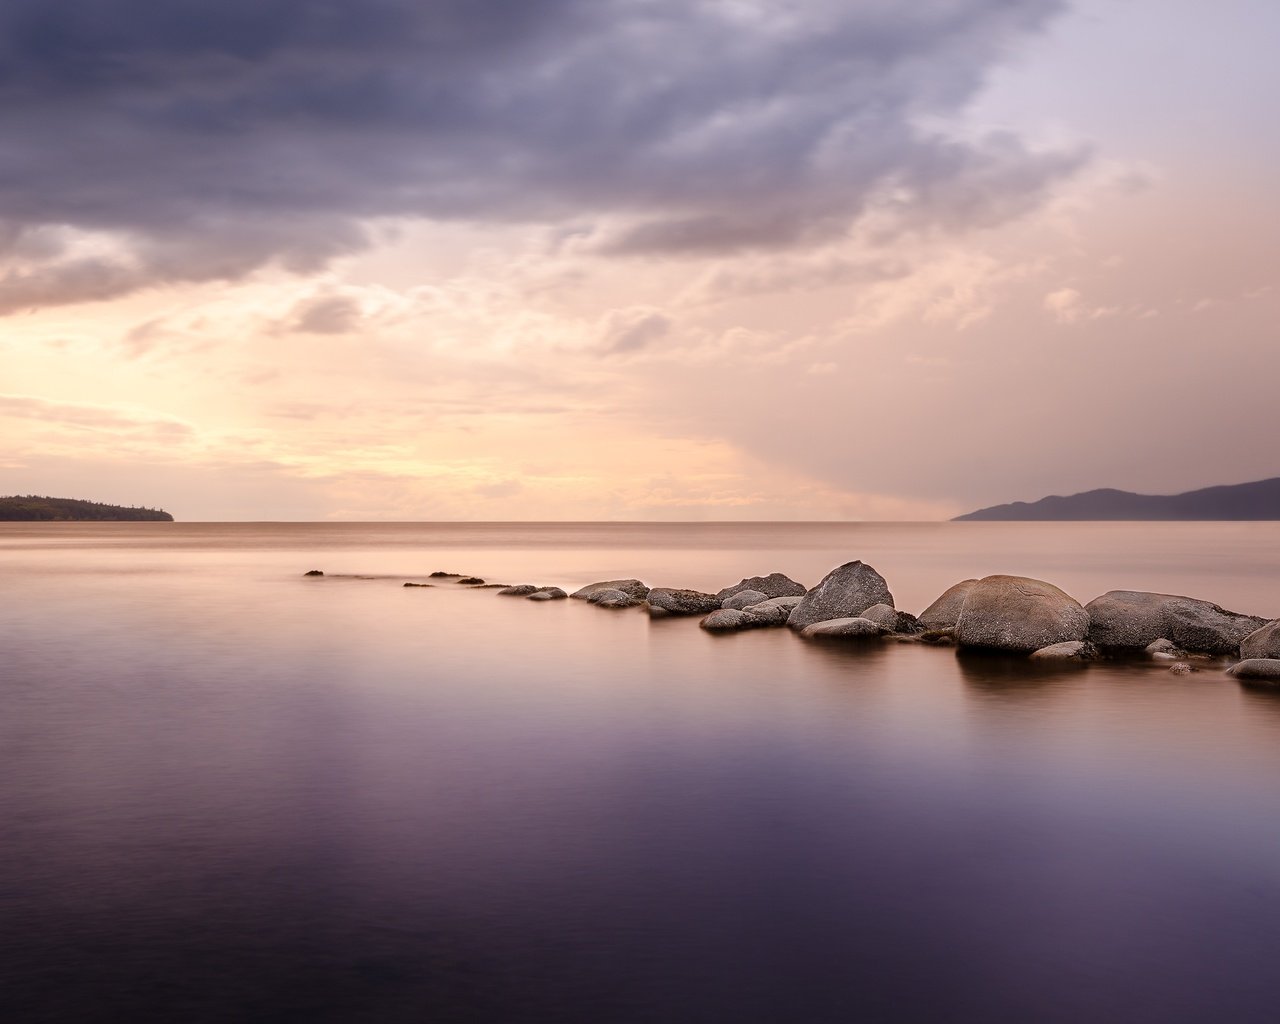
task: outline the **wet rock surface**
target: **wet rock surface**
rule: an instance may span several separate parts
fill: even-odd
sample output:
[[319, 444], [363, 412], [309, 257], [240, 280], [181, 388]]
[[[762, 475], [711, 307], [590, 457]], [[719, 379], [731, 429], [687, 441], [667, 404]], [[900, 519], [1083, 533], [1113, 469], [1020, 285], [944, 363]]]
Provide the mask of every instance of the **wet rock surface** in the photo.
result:
[[954, 632], [960, 647], [1027, 654], [1056, 644], [1087, 639], [1090, 618], [1084, 608], [1073, 598], [1052, 584], [1027, 577], [996, 575], [980, 579], [966, 595]]

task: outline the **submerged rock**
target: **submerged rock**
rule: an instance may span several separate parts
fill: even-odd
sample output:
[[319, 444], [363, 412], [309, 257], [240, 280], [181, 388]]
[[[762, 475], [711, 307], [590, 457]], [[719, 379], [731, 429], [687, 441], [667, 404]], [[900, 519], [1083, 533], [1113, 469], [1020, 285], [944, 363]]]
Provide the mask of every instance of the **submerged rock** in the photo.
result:
[[960, 647], [995, 650], [1013, 653], [1030, 653], [1052, 645], [1086, 639], [1089, 628], [1089, 616], [1079, 603], [1055, 586], [1046, 582], [1025, 577], [997, 575], [980, 579], [968, 592], [955, 628], [955, 636]]
[[1251, 658], [1240, 662], [1227, 670], [1227, 674], [1240, 679], [1262, 681], [1272, 685], [1280, 686], [1280, 658]]
[[801, 630], [801, 636], [807, 638], [878, 639], [887, 632], [883, 627], [868, 619], [856, 616], [825, 620], [807, 626]]
[[1226, 610], [1211, 602], [1181, 596], [1144, 592], [1110, 591], [1085, 606], [1091, 621], [1089, 637], [1098, 647], [1135, 650], [1145, 648], [1155, 640], [1167, 639], [1183, 649], [1221, 655], [1236, 655], [1244, 639], [1266, 624], [1264, 619]]
[[720, 609], [720, 599], [714, 595], [691, 590], [666, 588], [654, 588], [648, 592], [649, 616], [655, 618], [674, 616], [704, 615]]
[[786, 625], [794, 609], [803, 598], [796, 596], [789, 596], [770, 599], [747, 607], [744, 612], [752, 628], [780, 627]]
[[577, 599], [588, 600], [595, 594], [601, 591], [609, 590], [620, 591], [635, 601], [642, 601], [647, 597], [650, 588], [638, 579], [624, 579], [618, 580], [598, 582], [585, 586], [574, 592], [570, 596]]
[[402, 587], [411, 588], [429, 588], [433, 586], [432, 584], [415, 582], [404, 582]]
[[1243, 639], [1240, 644], [1240, 654], [1243, 659], [1280, 659], [1280, 618], [1266, 624]]
[[527, 595], [528, 600], [548, 601], [553, 600], [566, 599], [568, 595], [564, 590], [558, 587], [542, 587]]
[[429, 576], [429, 578], [450, 578], [461, 577], [462, 574], [439, 571], [434, 571]]
[[526, 597], [536, 592], [541, 588], [532, 584], [523, 584], [504, 587], [497, 592], [499, 596], [505, 596]]
[[1196, 671], [1191, 665], [1185, 662], [1177, 662], [1169, 667], [1169, 672], [1174, 675], [1188, 675]]
[[781, 573], [775, 573], [764, 576], [757, 576], [743, 579], [738, 584], [722, 589], [717, 595], [723, 603], [729, 598], [748, 590], [760, 593], [764, 599], [793, 596], [803, 596], [806, 592], [806, 587]]
[[918, 621], [925, 631], [954, 629], [958, 621], [965, 599], [974, 586], [979, 582], [975, 579], [969, 579], [953, 585], [920, 614]]
[[756, 590], [743, 590], [722, 599], [722, 607], [731, 610], [740, 610], [762, 602], [769, 599], [768, 595]]
[[700, 621], [699, 626], [706, 630], [716, 632], [734, 631], [748, 628], [749, 621], [744, 611], [733, 609], [720, 609], [711, 613]]
[[484, 585], [486, 581], [478, 577], [464, 577], [456, 580], [455, 583], [462, 585]]
[[302, 575], [309, 577], [321, 577], [325, 575], [323, 571], [317, 569], [313, 569], [306, 572]]
[[1032, 652], [1029, 657], [1036, 660], [1051, 661], [1066, 661], [1087, 662], [1096, 660], [1097, 650], [1093, 645], [1086, 641], [1070, 641], [1051, 645]]
[[894, 605], [894, 600], [883, 577], [873, 568], [856, 559], [834, 569], [803, 597], [792, 612], [788, 622], [790, 628], [801, 629], [819, 622], [842, 618], [859, 617], [863, 611], [877, 604]]

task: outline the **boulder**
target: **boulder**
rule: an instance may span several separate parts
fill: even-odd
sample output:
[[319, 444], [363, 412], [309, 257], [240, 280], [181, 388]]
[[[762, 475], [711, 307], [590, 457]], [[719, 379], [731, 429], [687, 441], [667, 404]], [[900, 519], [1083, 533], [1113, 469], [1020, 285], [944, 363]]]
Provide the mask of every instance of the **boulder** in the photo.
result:
[[844, 617], [836, 619], [824, 620], [805, 627], [801, 632], [801, 636], [810, 639], [816, 638], [863, 639], [867, 640], [878, 639], [886, 633], [885, 628], [870, 620], [860, 617]]
[[538, 586], [530, 584], [509, 586], [501, 589], [497, 592], [499, 596], [507, 596], [526, 597], [536, 592], [540, 589]]
[[435, 571], [430, 574], [429, 578], [449, 578], [460, 577], [462, 574], [441, 571]]
[[1144, 648], [1144, 653], [1153, 659], [1178, 658], [1183, 656], [1184, 652], [1168, 639], [1158, 638]]
[[1240, 662], [1227, 670], [1227, 674], [1240, 679], [1264, 681], [1271, 685], [1280, 686], [1280, 659], [1274, 658], [1251, 658]]
[[1195, 670], [1191, 665], [1185, 662], [1177, 662], [1169, 667], [1169, 672], [1174, 675], [1187, 675], [1192, 674]]
[[664, 588], [654, 588], [648, 592], [649, 614], [652, 618], [676, 616], [705, 615], [720, 609], [720, 599], [714, 595], [691, 590]]
[[897, 622], [898, 612], [892, 606], [885, 604], [877, 604], [863, 611], [860, 616], [879, 625], [887, 632], [894, 632]]
[[461, 585], [484, 585], [485, 581], [481, 578], [477, 577], [463, 577], [456, 580], [455, 582]]
[[634, 599], [621, 590], [607, 589], [597, 591], [587, 598], [588, 603], [599, 607], [612, 608], [626, 608], [642, 602]]
[[747, 607], [744, 612], [752, 627], [760, 628], [785, 626], [792, 612], [802, 599], [798, 596], [790, 596], [770, 599]]
[[768, 595], [756, 590], [743, 590], [722, 599], [722, 607], [726, 609], [741, 610], [769, 599]]
[[925, 631], [954, 629], [958, 620], [966, 597], [978, 581], [973, 578], [953, 585], [920, 614], [918, 621]]
[[316, 569], [306, 571], [303, 576], [312, 577], [321, 577], [325, 575], [323, 571]]
[[1280, 618], [1263, 626], [1243, 639], [1240, 644], [1240, 654], [1243, 659], [1280, 659]]
[[747, 627], [747, 617], [743, 611], [734, 609], [719, 609], [704, 617], [699, 624], [705, 630], [716, 632], [720, 632], [740, 630]]
[[1089, 638], [1101, 648], [1141, 650], [1157, 639], [1167, 639], [1182, 649], [1221, 655], [1236, 655], [1244, 639], [1265, 625], [1264, 619], [1226, 610], [1211, 602], [1180, 596], [1145, 592], [1111, 591], [1090, 602], [1086, 607], [1091, 622]]
[[894, 606], [894, 600], [883, 577], [874, 568], [859, 561], [852, 561], [840, 566], [832, 571], [800, 600], [788, 619], [788, 627], [795, 629], [801, 629], [819, 622], [842, 618], [859, 617], [864, 610], [878, 604]]
[[[717, 595], [723, 602], [737, 594], [749, 590], [758, 592], [763, 595], [761, 599], [792, 596], [802, 596], [807, 592], [805, 587], [781, 573], [773, 573], [766, 576], [760, 576], [745, 578], [735, 585], [721, 590]], [[729, 607], [726, 603], [723, 607]]]
[[411, 588], [429, 588], [433, 586], [432, 584], [415, 582], [404, 582], [402, 587]]
[[1031, 653], [1030, 659], [1046, 661], [1068, 661], [1085, 662], [1095, 660], [1097, 655], [1096, 647], [1086, 641], [1070, 641], [1047, 646]]
[[527, 599], [532, 600], [544, 601], [565, 599], [569, 596], [564, 590], [558, 587], [546, 587], [538, 589], [531, 594], [527, 595]]
[[1089, 628], [1089, 616], [1080, 604], [1060, 589], [1046, 582], [1024, 577], [997, 575], [982, 578], [968, 591], [955, 630], [956, 639], [960, 647], [996, 650], [1014, 653], [1030, 653], [1055, 644], [1086, 639]]
[[581, 588], [573, 593], [571, 597], [578, 599], [588, 600], [597, 592], [605, 590], [614, 590], [622, 592], [635, 601], [645, 600], [649, 592], [649, 588], [642, 582], [636, 579], [617, 580], [598, 582]]

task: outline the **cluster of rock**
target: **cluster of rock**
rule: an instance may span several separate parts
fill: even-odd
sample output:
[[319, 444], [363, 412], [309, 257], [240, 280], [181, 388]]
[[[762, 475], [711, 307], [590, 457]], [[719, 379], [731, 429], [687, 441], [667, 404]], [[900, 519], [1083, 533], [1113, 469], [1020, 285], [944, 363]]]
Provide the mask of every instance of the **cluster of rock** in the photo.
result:
[[1280, 686], [1280, 622], [1230, 611], [1205, 600], [1149, 592], [1111, 591], [1083, 605], [1053, 584], [1027, 577], [998, 575], [955, 583], [918, 616], [899, 610], [884, 578], [872, 566], [853, 560], [835, 568], [810, 590], [781, 573], [747, 578], [714, 594], [685, 589], [651, 588], [638, 579], [604, 580], [568, 594], [559, 587], [530, 584], [503, 586], [451, 573], [431, 573], [466, 585], [499, 587], [498, 594], [543, 602], [571, 597], [603, 608], [618, 609], [642, 606], [652, 618], [700, 616], [702, 629], [721, 634], [785, 626], [810, 639], [880, 640], [956, 645], [959, 649], [1025, 655], [1037, 661], [1088, 662], [1104, 656], [1139, 656], [1168, 663], [1176, 675], [1193, 671], [1189, 657], [1225, 657], [1242, 659], [1227, 671], [1238, 678]]

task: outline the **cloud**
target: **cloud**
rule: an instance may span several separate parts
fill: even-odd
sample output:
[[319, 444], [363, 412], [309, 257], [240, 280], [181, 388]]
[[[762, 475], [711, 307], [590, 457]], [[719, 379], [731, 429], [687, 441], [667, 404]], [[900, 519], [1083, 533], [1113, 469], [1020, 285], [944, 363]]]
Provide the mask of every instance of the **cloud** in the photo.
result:
[[604, 317], [603, 336], [601, 344], [602, 351], [611, 354], [625, 354], [640, 351], [669, 333], [673, 322], [669, 317], [658, 310], [644, 307], [636, 307], [622, 310], [612, 310]]
[[170, 417], [93, 404], [56, 401], [28, 395], [0, 394], [0, 416], [11, 418], [41, 421], [75, 428], [128, 434], [143, 433], [161, 440], [181, 441], [195, 436], [191, 424]]
[[[961, 227], [1017, 215], [1080, 162], [1080, 154], [1033, 151], [1012, 135], [960, 141], [926, 125], [959, 113], [1008, 50], [1064, 8], [1063, 0], [808, 0], [787, 6], [753, 0], [364, 0], [175, 0], [46, 0], [0, 6], [0, 102], [9, 113], [0, 161], [0, 251], [12, 264], [0, 283], [0, 311], [109, 298], [158, 282], [230, 280], [269, 264], [307, 273], [368, 244], [364, 225], [381, 217], [590, 225], [598, 253], [691, 254], [802, 245], [839, 235], [870, 210], [891, 211], [893, 222]], [[110, 251], [86, 261], [41, 243], [51, 228], [65, 225], [92, 234]]]
[[291, 329], [299, 333], [322, 334], [346, 334], [355, 329], [361, 318], [362, 310], [359, 302], [350, 296], [340, 295], [321, 295], [302, 301], [292, 310]]

